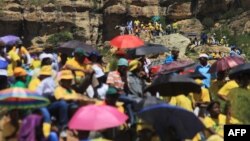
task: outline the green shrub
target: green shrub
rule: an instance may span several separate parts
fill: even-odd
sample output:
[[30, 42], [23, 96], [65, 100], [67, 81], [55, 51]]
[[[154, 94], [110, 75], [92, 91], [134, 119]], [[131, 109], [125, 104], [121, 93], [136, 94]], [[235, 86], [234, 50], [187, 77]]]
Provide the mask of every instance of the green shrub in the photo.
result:
[[236, 9], [232, 9], [228, 11], [221, 16], [221, 19], [229, 19], [234, 17], [242, 13], [243, 11], [244, 13], [244, 9], [240, 8]]
[[214, 23], [214, 19], [213, 19], [209, 17], [205, 17], [202, 21], [202, 23], [207, 29], [211, 29], [209, 28], [213, 27]]
[[68, 41], [73, 39], [73, 37], [72, 33], [68, 32], [64, 31], [66, 32], [62, 32], [56, 33], [52, 35], [48, 38], [47, 42], [53, 45], [57, 45], [59, 41], [60, 42], [63, 42]]

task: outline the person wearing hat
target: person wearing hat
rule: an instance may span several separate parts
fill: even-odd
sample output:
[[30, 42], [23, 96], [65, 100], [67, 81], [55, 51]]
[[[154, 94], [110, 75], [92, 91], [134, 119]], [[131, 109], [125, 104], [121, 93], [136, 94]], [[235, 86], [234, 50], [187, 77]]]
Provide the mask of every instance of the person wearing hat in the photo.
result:
[[108, 74], [106, 83], [111, 86], [115, 87], [116, 88], [122, 93], [126, 92], [128, 89], [129, 88], [125, 88], [127, 84], [124, 83], [127, 83], [127, 78], [128, 64], [128, 60], [124, 58], [120, 58], [118, 61], [118, 69], [115, 71], [109, 72], [109, 74]]
[[[129, 70], [127, 78], [128, 78], [128, 86], [130, 94], [140, 97], [144, 96], [143, 95], [143, 91], [145, 87], [145, 83], [143, 79], [143, 77], [144, 77], [142, 72], [143, 68], [142, 67], [141, 62], [140, 62], [137, 60], [132, 60], [129, 64]], [[145, 73], [144, 74], [145, 76]]]
[[14, 87], [27, 88], [26, 80], [27, 74], [26, 70], [20, 67], [16, 67], [14, 70], [15, 83], [11, 86]]
[[76, 89], [74, 90], [81, 91], [79, 90], [78, 90], [80, 86], [82, 81], [87, 74], [91, 74], [92, 72], [92, 70], [90, 66], [84, 63], [84, 62], [87, 58], [88, 55], [85, 52], [82, 48], [76, 48], [74, 52], [74, 58], [68, 60], [63, 68], [64, 69], [72, 70], [75, 76], [74, 78], [75, 80], [75, 84], [76, 82], [75, 87]]
[[41, 82], [45, 79], [52, 76], [52, 67], [48, 65], [44, 66], [43, 66], [40, 71], [39, 74], [38, 78], [36, 78], [32, 79], [30, 83], [29, 82], [29, 87], [27, 87], [31, 90], [36, 90]]
[[59, 124], [60, 135], [62, 138], [66, 138], [67, 136], [66, 130], [68, 119], [69, 121], [69, 113], [67, 112], [72, 112], [69, 110], [75, 110], [78, 106], [76, 102], [79, 98], [79, 97], [75, 91], [75, 90], [72, 89], [72, 82], [74, 78], [73, 74], [71, 70], [61, 70], [63, 71], [60, 71], [59, 81], [60, 79], [59, 86], [57, 86], [54, 92], [55, 101], [48, 107], [48, 109], [52, 115], [54, 114], [58, 114], [59, 111], [60, 118], [59, 120], [60, 126]]
[[209, 88], [210, 87], [211, 79], [211, 74], [209, 73], [208, 72], [211, 67], [211, 66], [208, 62], [208, 58], [210, 57], [206, 54], [200, 54], [199, 56], [199, 60], [200, 62], [198, 66], [196, 67], [195, 72], [199, 72], [207, 78], [205, 79], [203, 79], [203, 87]]
[[171, 55], [166, 58], [164, 62], [166, 63], [164, 64], [172, 63], [170, 62], [177, 61], [179, 55], [179, 51], [176, 47], [172, 47], [174, 48], [171, 50]]

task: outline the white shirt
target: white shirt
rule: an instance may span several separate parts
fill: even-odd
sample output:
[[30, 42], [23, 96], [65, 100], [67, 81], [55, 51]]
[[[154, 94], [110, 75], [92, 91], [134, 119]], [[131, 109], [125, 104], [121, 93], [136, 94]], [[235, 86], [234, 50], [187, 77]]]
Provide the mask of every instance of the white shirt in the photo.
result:
[[56, 89], [56, 84], [53, 78], [51, 77], [49, 77], [45, 79], [41, 81], [41, 82], [38, 86], [37, 90], [38, 94], [43, 95], [47, 95], [51, 96], [54, 95], [55, 87]]

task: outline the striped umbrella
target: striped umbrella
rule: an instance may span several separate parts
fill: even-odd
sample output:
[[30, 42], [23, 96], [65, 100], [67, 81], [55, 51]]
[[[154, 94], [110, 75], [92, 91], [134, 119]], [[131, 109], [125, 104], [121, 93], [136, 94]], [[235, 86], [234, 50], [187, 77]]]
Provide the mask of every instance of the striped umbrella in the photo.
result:
[[19, 88], [10, 88], [8, 89], [7, 89], [0, 91], [0, 107], [10, 108], [11, 109], [22, 109], [37, 108], [41, 107], [46, 106], [49, 104], [49, 100], [46, 98], [42, 96], [37, 94], [35, 91], [31, 91], [27, 89]]

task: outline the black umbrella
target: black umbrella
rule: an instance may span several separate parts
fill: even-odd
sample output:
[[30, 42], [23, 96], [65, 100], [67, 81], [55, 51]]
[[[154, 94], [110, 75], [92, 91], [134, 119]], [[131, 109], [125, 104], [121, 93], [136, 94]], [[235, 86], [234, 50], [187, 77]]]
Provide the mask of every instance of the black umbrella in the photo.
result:
[[147, 96], [145, 97], [138, 102], [133, 104], [133, 108], [134, 107], [136, 111], [140, 111], [141, 110], [144, 108], [148, 107], [149, 106], [153, 106], [153, 105], [165, 103], [165, 102], [161, 100], [156, 97], [152, 96]]
[[244, 63], [246, 64], [239, 65], [233, 68], [229, 71], [229, 76], [231, 77], [235, 76], [239, 74], [250, 74], [250, 63]]
[[194, 113], [188, 111], [182, 108], [165, 104], [159, 104], [151, 106], [145, 108], [139, 112], [138, 111], [138, 116], [144, 120], [146, 122], [152, 124], [155, 128], [157, 132], [164, 141], [172, 140], [176, 140], [191, 139], [199, 132], [205, 129], [205, 128], [201, 121], [194, 114]]
[[73, 40], [63, 43], [57, 48], [58, 52], [64, 53], [70, 55], [71, 55], [75, 48], [82, 48], [85, 52], [89, 53], [95, 51], [96, 51], [96, 49], [90, 45], [86, 44], [83, 42], [76, 40]]
[[169, 51], [169, 49], [162, 45], [158, 44], [148, 44], [141, 46], [137, 48], [129, 50], [128, 53], [128, 54], [133, 55], [139, 56], [153, 54], [157, 54]]
[[174, 75], [159, 75], [149, 87], [145, 89], [145, 92], [152, 92], [150, 93], [155, 94], [158, 92], [163, 96], [174, 96], [182, 94], [187, 94], [191, 92], [200, 93], [201, 91], [201, 86], [198, 84], [192, 79], [184, 76], [178, 75], [172, 74]]
[[194, 79], [201, 79], [202, 80], [207, 78], [202, 74], [199, 72], [192, 72], [190, 73], [181, 75], [184, 76]]

